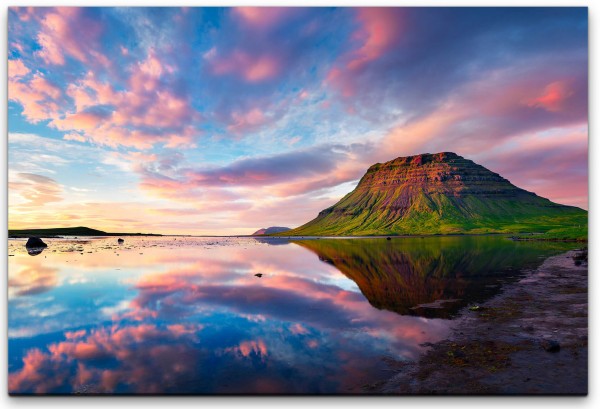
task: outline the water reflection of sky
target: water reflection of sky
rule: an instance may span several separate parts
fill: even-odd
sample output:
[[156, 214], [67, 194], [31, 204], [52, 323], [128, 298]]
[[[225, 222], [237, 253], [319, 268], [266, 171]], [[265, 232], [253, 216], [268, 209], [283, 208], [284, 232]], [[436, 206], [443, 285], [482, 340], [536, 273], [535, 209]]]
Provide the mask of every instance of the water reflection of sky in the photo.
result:
[[249, 239], [233, 240], [166, 238], [127, 238], [124, 246], [116, 246], [116, 239], [96, 239], [84, 244], [50, 239], [48, 249], [36, 256], [27, 255], [22, 241], [9, 241], [9, 260], [9, 389], [13, 393], [323, 393], [364, 391], [364, 387], [388, 376], [386, 359], [415, 358], [421, 349], [419, 344], [440, 339], [446, 334], [448, 321], [401, 315], [372, 307], [353, 282], [331, 265], [322, 262], [311, 252], [294, 244], [272, 246]]

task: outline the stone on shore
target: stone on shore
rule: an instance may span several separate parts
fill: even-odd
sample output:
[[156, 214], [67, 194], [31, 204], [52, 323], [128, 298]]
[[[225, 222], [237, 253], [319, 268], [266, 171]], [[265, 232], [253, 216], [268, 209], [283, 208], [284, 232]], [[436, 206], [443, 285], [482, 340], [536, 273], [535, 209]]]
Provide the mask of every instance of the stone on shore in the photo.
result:
[[541, 347], [548, 352], [559, 352], [560, 350], [560, 345], [558, 341], [554, 340], [543, 339], [540, 342]]
[[37, 237], [29, 237], [29, 238], [25, 246], [28, 248], [43, 248], [47, 247], [47, 244]]

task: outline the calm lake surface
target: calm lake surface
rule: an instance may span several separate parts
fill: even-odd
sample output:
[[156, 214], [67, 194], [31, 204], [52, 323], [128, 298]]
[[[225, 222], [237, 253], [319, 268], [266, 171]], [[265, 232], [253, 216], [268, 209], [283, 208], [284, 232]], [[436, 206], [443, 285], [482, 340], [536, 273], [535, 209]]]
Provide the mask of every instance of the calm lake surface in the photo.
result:
[[460, 309], [497, 295], [504, 283], [514, 282], [526, 272], [539, 266], [546, 258], [579, 247], [576, 243], [516, 242], [500, 236], [449, 237], [374, 239], [332, 239], [302, 240], [237, 238], [125, 237], [125, 244], [117, 245], [117, 238], [44, 239], [50, 246], [39, 254], [29, 255], [22, 240], [9, 240], [9, 392], [14, 394], [45, 393], [221, 393], [372, 393], [374, 385], [391, 377], [399, 361], [416, 359], [426, 348], [420, 344], [444, 339]]

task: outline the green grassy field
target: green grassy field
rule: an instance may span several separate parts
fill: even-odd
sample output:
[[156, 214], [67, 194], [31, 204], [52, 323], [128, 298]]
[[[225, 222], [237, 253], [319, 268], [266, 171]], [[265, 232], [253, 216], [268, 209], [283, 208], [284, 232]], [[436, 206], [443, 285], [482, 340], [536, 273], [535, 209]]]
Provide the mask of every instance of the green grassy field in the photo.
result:
[[555, 228], [547, 231], [541, 234], [531, 235], [525, 235], [521, 234], [516, 236], [517, 239], [522, 240], [539, 240], [562, 241], [579, 241], [583, 242], [588, 240], [588, 226], [587, 224], [578, 226]]

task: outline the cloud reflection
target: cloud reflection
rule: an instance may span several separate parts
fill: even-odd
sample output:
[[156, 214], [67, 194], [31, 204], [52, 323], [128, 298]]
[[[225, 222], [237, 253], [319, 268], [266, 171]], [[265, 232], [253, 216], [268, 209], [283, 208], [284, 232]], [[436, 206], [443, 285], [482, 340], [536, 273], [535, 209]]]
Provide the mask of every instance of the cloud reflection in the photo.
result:
[[[75, 280], [56, 280], [58, 272], [50, 268], [36, 278], [31, 267], [40, 258], [14, 257], [21, 267], [10, 278], [10, 289], [19, 300], [34, 302], [43, 290], [56, 297], [49, 306], [61, 309], [60, 315], [44, 316], [44, 332], [28, 336], [27, 328], [40, 322], [28, 315], [14, 315], [26, 305], [11, 304], [11, 322], [9, 391], [13, 393], [307, 393], [362, 392], [362, 386], [386, 377], [384, 357], [414, 360], [422, 350], [420, 344], [442, 339], [448, 331], [448, 320], [423, 318], [430, 316], [449, 316], [448, 310], [414, 310], [410, 307], [450, 297], [463, 299], [459, 304], [492, 296], [496, 290], [487, 288], [498, 278], [517, 277], [519, 269], [537, 266], [545, 257], [566, 250], [562, 243], [516, 243], [501, 237], [456, 237], [446, 238], [379, 240], [316, 240], [273, 246], [252, 239], [226, 240], [179, 238], [128, 239], [120, 250], [125, 266], [132, 266], [142, 244], [144, 256], [136, 259], [142, 273], [129, 275], [119, 272], [103, 282], [97, 279], [108, 274], [102, 267], [115, 268], [113, 248], [106, 240], [92, 241], [100, 251], [76, 266], [80, 253], [67, 253], [77, 272], [98, 281], [92, 284]], [[90, 297], [90, 291], [120, 295], [112, 298]], [[66, 264], [60, 264], [60, 274], [67, 272]], [[259, 279], [253, 275], [258, 272], [264, 275]]]
[[[144, 253], [153, 255], [152, 260], [163, 259], [163, 266], [172, 268], [163, 272], [152, 272], [158, 264], [148, 263], [148, 273], [123, 282], [135, 295], [123, 308], [114, 310], [109, 321], [99, 317], [95, 324], [67, 328], [56, 338], [22, 350], [22, 358], [10, 368], [10, 393], [286, 393], [348, 391], [359, 392], [364, 383], [382, 376], [380, 356], [414, 357], [421, 350], [420, 343], [443, 336], [447, 326], [442, 322], [422, 320], [372, 308], [362, 295], [330, 266], [319, 262], [300, 247], [291, 245], [271, 246], [253, 241], [255, 246], [223, 246], [195, 253], [189, 250], [193, 240], [187, 246], [166, 248], [154, 247], [144, 249]], [[265, 274], [260, 280], [253, 276], [256, 270]], [[86, 306], [82, 298], [77, 309]], [[91, 265], [99, 262], [100, 253]], [[177, 258], [178, 252], [188, 257]]]

